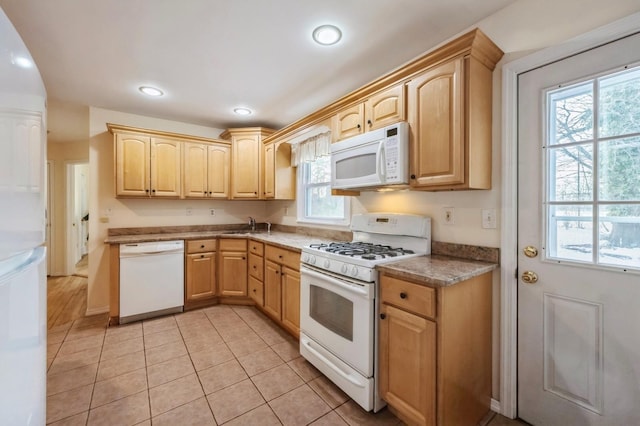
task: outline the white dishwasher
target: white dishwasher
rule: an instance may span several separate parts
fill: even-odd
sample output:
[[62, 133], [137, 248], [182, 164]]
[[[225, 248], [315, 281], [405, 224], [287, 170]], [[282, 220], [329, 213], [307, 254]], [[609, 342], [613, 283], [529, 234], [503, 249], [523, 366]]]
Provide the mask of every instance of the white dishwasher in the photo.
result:
[[120, 324], [155, 316], [182, 311], [184, 302], [184, 240], [126, 244], [120, 244]]

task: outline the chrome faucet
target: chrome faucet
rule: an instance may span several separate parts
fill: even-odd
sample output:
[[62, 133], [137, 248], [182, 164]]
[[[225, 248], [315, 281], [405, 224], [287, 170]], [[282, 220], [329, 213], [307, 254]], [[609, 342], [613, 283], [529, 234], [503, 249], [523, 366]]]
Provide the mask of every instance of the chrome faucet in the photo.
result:
[[255, 232], [256, 228], [256, 223], [254, 218], [253, 217], [249, 217], [249, 223], [252, 232]]
[[267, 226], [267, 230], [268, 234], [271, 234], [271, 224], [270, 222], [266, 222]]

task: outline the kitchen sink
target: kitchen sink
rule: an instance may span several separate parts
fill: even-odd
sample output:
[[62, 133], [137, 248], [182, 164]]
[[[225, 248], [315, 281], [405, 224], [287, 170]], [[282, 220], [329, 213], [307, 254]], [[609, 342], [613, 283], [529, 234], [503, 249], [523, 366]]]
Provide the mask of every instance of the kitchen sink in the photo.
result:
[[227, 235], [240, 234], [256, 234], [265, 232], [263, 231], [259, 231], [241, 230], [234, 230], [230, 231], [225, 231], [221, 233]]

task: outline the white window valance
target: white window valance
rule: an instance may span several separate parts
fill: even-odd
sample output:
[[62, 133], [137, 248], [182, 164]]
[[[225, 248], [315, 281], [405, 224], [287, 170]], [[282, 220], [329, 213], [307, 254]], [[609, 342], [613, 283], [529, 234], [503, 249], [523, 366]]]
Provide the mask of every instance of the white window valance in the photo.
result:
[[292, 143], [292, 150], [291, 154], [292, 158], [292, 165], [297, 166], [302, 163], [315, 161], [317, 158], [330, 155], [331, 149], [331, 131], [325, 131], [325, 132], [313, 135], [297, 143]]

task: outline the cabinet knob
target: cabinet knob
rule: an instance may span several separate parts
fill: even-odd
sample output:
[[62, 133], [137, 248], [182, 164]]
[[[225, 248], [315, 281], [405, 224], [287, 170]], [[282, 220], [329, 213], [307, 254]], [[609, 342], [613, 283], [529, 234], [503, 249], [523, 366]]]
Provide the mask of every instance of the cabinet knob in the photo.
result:
[[256, 289], [251, 290], [254, 292], [252, 293], [256, 293]]
[[254, 270], [256, 269], [256, 265], [254, 265], [252, 266]]
[[276, 274], [279, 274], [279, 271], [275, 271]]
[[201, 245], [201, 248], [205, 248], [205, 245]]
[[213, 194], [211, 193], [213, 192], [209, 191], [209, 195]]
[[380, 319], [384, 320], [386, 318], [386, 314], [382, 313], [380, 315]]
[[369, 118], [367, 121], [367, 122], [370, 127], [372, 126], [372, 122]]
[[405, 292], [401, 292], [400, 294], [400, 298], [402, 299], [406, 299], [407, 298], [407, 294]]
[[203, 258], [206, 256], [202, 255], [199, 257]]
[[242, 260], [245, 260], [247, 258], [243, 257], [242, 256]]
[[281, 259], [284, 257], [281, 255], [277, 256]]
[[361, 127], [360, 123], [359, 125], [358, 123], [357, 128], [360, 129]]
[[149, 193], [149, 189], [145, 189], [145, 192]]
[[154, 189], [152, 189], [152, 192], [154, 193], [157, 191]]
[[413, 174], [409, 177], [412, 179], [416, 179], [416, 178], [415, 174]]
[[257, 195], [257, 192], [255, 192], [253, 193]]

